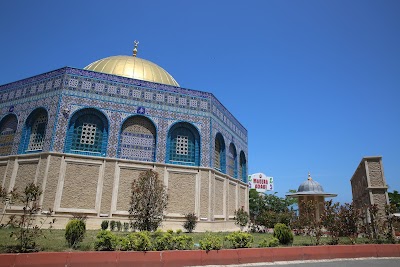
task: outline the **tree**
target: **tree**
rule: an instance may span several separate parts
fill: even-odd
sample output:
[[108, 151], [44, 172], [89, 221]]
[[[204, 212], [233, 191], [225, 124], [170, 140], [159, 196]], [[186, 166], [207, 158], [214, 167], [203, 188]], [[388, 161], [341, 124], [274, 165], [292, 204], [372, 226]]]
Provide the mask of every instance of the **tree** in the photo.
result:
[[[18, 215], [10, 215], [8, 224], [14, 230], [10, 233], [10, 237], [14, 237], [18, 241], [18, 245], [14, 247], [10, 245], [10, 249], [14, 252], [30, 252], [39, 250], [36, 241], [38, 237], [43, 236], [42, 228], [47, 218], [52, 214], [51, 210], [48, 211], [46, 217], [41, 219], [39, 225], [36, 222], [36, 215], [42, 210], [39, 204], [39, 200], [42, 193], [39, 186], [33, 183], [29, 183], [25, 188], [23, 192], [19, 194], [15, 189], [9, 193], [10, 197], [10, 201], [22, 206], [22, 212]], [[49, 224], [49, 228], [51, 228], [56, 219], [53, 219]]]
[[400, 195], [398, 191], [396, 190], [392, 191], [394, 192], [388, 192], [389, 200], [389, 201], [391, 205], [395, 205], [396, 209], [396, 212], [400, 212]]
[[276, 192], [273, 194], [268, 194], [266, 195], [258, 193], [255, 189], [251, 189], [249, 193], [249, 203], [250, 219], [254, 227], [255, 226], [263, 226], [269, 228], [273, 228], [276, 223], [283, 223], [289, 225], [291, 221], [293, 216], [293, 212], [288, 208], [291, 204], [292, 199], [278, 197]]
[[155, 231], [159, 226], [163, 220], [164, 212], [167, 206], [167, 202], [168, 198], [166, 189], [162, 181], [158, 177], [158, 173], [150, 170], [140, 173], [140, 174], [138, 179], [133, 181], [131, 189], [131, 198], [129, 212], [129, 217], [131, 221], [131, 225], [136, 229], [143, 231]]
[[250, 189], [249, 192], [249, 210], [250, 220], [254, 223], [261, 211], [265, 210], [265, 205], [262, 196], [254, 189]]
[[315, 211], [318, 206], [316, 201], [310, 200], [312, 201], [300, 201], [299, 206], [301, 210], [300, 214], [293, 223], [296, 229], [297, 227], [297, 231], [302, 231], [306, 235], [310, 237], [311, 243], [318, 245], [320, 244], [321, 238], [323, 235], [323, 226], [321, 221], [316, 215]]
[[5, 215], [5, 211], [7, 207], [6, 208], [7, 200], [7, 195], [8, 195], [6, 190], [0, 185], [0, 202], [2, 206], [2, 210], [3, 209], [2, 215], [0, 219], [0, 227], [3, 227], [2, 221]]
[[[298, 198], [291, 197], [287, 197], [285, 198], [287, 203], [289, 207], [295, 205], [295, 204], [298, 205]], [[289, 192], [290, 193], [295, 193], [298, 191], [294, 189], [290, 189]]]
[[243, 205], [238, 211], [237, 209], [234, 213], [235, 217], [235, 224], [239, 226], [241, 231], [243, 231], [244, 227], [247, 226], [247, 225], [249, 221], [249, 214], [245, 211]]
[[362, 227], [361, 227], [360, 223], [362, 222], [361, 210], [355, 207], [353, 204], [345, 203], [345, 204], [340, 206], [339, 209], [339, 219], [341, 223], [341, 235], [346, 236], [350, 239], [351, 243], [354, 244], [356, 243], [356, 240]]
[[336, 246], [339, 242], [340, 233], [344, 229], [341, 227], [346, 226], [341, 224], [341, 218], [337, 215], [339, 215], [340, 205], [338, 202], [335, 203], [331, 200], [325, 202], [324, 211], [322, 212], [320, 220], [321, 220], [322, 224], [328, 232], [331, 237], [331, 244]]

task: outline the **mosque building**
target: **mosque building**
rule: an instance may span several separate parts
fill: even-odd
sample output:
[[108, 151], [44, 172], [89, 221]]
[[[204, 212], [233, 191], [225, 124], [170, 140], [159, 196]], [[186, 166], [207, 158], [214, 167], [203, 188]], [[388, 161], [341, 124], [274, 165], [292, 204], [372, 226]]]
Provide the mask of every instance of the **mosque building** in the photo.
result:
[[[83, 69], [66, 67], [0, 86], [0, 175], [3, 188], [10, 190], [14, 188], [23, 189], [27, 183], [34, 182], [40, 186], [43, 192], [39, 201], [43, 209], [52, 208], [58, 223], [56, 227], [63, 227], [72, 214], [84, 214], [88, 216], [88, 227], [98, 229], [102, 220], [123, 220], [128, 218], [131, 182], [143, 171], [151, 169], [158, 172], [168, 190], [169, 200], [163, 228], [181, 228], [183, 215], [193, 212], [199, 217], [199, 229], [220, 230], [233, 228], [234, 211], [243, 206], [248, 210], [247, 166], [248, 160], [247, 131], [233, 115], [211, 93], [183, 88], [177, 82], [167, 71], [150, 61], [137, 57], [137, 41], [132, 56], [112, 56], [93, 62]], [[1, 208], [8, 214], [16, 213], [22, 208], [16, 203], [9, 203]]]

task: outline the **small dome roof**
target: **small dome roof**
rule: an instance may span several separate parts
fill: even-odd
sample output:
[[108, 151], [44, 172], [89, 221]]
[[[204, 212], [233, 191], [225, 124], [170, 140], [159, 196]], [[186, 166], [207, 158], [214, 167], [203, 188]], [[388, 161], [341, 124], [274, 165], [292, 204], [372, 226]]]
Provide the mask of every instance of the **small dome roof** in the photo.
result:
[[133, 56], [113, 56], [101, 59], [94, 62], [85, 67], [84, 69], [98, 72], [116, 75], [135, 79], [170, 85], [179, 87], [179, 85], [173, 77], [165, 70], [156, 64], [150, 61]]
[[328, 193], [324, 192], [324, 190], [322, 186], [317, 182], [312, 179], [310, 173], [308, 175], [308, 179], [299, 186], [298, 190], [294, 193], [286, 194], [286, 196], [293, 197], [297, 197], [310, 195], [319, 196], [330, 197], [334, 197], [338, 195], [336, 194]]
[[311, 179], [311, 177], [309, 177], [306, 181], [301, 184], [298, 189], [297, 192], [324, 192], [323, 187], [317, 182]]

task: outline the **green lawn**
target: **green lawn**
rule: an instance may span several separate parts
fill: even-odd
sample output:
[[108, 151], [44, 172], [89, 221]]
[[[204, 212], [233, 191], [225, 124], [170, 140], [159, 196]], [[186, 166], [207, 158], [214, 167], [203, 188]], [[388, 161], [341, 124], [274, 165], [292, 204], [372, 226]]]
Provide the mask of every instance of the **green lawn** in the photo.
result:
[[[41, 237], [37, 239], [37, 242], [42, 251], [72, 251], [68, 247], [64, 235], [64, 230], [43, 230], [45, 237]], [[11, 229], [4, 229], [0, 229], [0, 253], [4, 253], [7, 252], [7, 246], [12, 245], [16, 245], [18, 242], [10, 237]], [[84, 239], [80, 246], [79, 250], [87, 251], [94, 250], [94, 244], [98, 230], [88, 230]], [[295, 236], [293, 244], [295, 246], [311, 245], [312, 243], [309, 237], [305, 236]], [[251, 233], [254, 238], [253, 247], [258, 247], [258, 245], [263, 239], [272, 237], [272, 234]], [[205, 233], [192, 233], [187, 235], [192, 236], [195, 244], [205, 236]], [[225, 232], [219, 232], [213, 234], [223, 237], [230, 233]], [[324, 244], [328, 244], [331, 238], [324, 237], [321, 242]], [[347, 238], [343, 238], [340, 244], [350, 244], [350, 242]], [[223, 248], [228, 248], [230, 244], [226, 241], [224, 241]], [[118, 235], [125, 235], [127, 232], [113, 232]], [[365, 240], [358, 240], [361, 242], [365, 242]]]

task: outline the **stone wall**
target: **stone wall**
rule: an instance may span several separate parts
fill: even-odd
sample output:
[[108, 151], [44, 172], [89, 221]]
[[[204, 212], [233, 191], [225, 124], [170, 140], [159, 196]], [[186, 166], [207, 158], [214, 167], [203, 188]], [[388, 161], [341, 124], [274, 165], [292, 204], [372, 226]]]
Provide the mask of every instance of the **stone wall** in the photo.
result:
[[364, 157], [361, 161], [351, 179], [352, 192], [353, 196], [353, 202], [355, 206], [359, 208], [363, 208], [370, 205], [378, 205], [379, 214], [383, 216], [385, 209], [385, 205], [389, 204], [387, 191], [388, 187], [385, 180], [382, 159], [383, 158], [378, 156], [376, 157]]
[[[2, 185], [8, 190], [15, 188], [21, 190], [30, 182], [35, 182], [41, 186], [43, 193], [40, 201], [44, 210], [51, 208], [54, 212], [55, 217], [60, 219], [55, 227], [63, 227], [68, 218], [75, 213], [87, 214], [89, 227], [97, 228], [101, 226], [96, 224], [104, 219], [117, 220], [127, 220], [132, 180], [139, 178], [140, 172], [151, 169], [157, 172], [167, 187], [169, 198], [168, 206], [166, 211], [167, 225], [169, 220], [171, 226], [176, 227], [178, 221], [184, 220], [184, 215], [191, 212], [195, 213], [204, 225], [200, 228], [207, 230], [217, 230], [212, 226], [214, 221], [226, 221], [226, 227], [234, 228], [233, 221], [234, 211], [243, 206], [248, 211], [248, 188], [246, 184], [225, 174], [209, 168], [172, 165], [142, 162], [57, 153], [47, 152], [33, 154], [3, 157], [0, 158], [0, 174]], [[7, 214], [12, 214], [21, 209], [17, 202], [6, 208]]]

